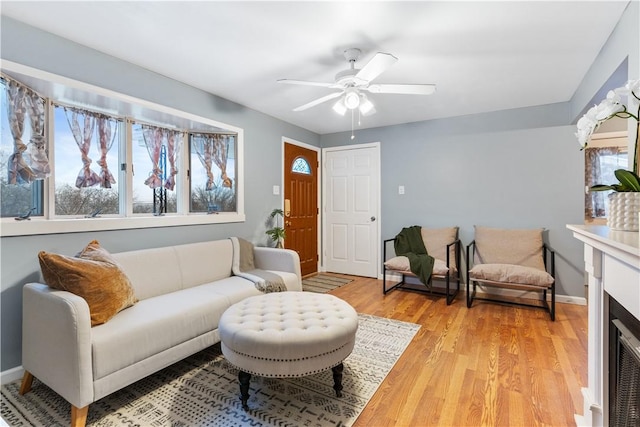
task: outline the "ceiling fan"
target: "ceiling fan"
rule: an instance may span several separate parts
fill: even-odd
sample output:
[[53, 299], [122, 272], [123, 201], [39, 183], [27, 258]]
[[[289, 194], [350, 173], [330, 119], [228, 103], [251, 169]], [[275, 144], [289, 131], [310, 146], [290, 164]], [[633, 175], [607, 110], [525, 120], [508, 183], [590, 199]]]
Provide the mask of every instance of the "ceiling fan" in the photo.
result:
[[340, 72], [336, 75], [333, 83], [318, 82], [288, 79], [277, 80], [278, 83], [318, 86], [339, 90], [293, 109], [293, 111], [302, 111], [336, 98], [340, 98], [334, 105], [332, 109], [343, 116], [348, 109], [353, 110], [358, 109], [362, 115], [369, 115], [375, 113], [374, 105], [363, 92], [387, 94], [397, 94], [428, 95], [435, 92], [435, 84], [402, 84], [370, 83], [399, 59], [388, 53], [379, 52], [366, 64], [360, 69], [355, 68], [355, 64], [362, 51], [356, 48], [351, 48], [344, 51], [344, 55], [350, 65], [349, 69]]

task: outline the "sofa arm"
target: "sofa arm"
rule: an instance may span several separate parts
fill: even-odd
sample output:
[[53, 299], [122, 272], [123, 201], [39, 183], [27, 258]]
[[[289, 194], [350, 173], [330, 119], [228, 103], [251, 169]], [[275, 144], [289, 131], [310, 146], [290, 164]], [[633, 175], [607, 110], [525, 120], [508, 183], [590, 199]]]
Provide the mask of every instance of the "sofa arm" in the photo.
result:
[[292, 250], [276, 248], [260, 247], [254, 247], [254, 259], [255, 267], [259, 269], [289, 272], [296, 274], [301, 279], [300, 259], [298, 253]]
[[94, 398], [91, 347], [91, 323], [88, 305], [83, 298], [69, 292], [55, 290], [41, 283], [29, 283], [23, 287], [23, 327], [22, 362], [24, 369], [55, 391], [74, 406], [81, 408], [93, 402]]

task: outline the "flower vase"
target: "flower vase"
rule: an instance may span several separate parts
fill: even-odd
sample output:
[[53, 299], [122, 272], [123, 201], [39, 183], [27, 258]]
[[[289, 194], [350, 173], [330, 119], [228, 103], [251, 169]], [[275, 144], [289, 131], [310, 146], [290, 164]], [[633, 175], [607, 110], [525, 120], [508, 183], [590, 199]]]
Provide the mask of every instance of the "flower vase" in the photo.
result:
[[630, 231], [639, 231], [640, 226], [639, 222], [640, 218], [639, 214], [640, 210], [640, 192], [614, 192], [609, 195], [609, 213], [607, 221], [608, 227], [613, 230]]

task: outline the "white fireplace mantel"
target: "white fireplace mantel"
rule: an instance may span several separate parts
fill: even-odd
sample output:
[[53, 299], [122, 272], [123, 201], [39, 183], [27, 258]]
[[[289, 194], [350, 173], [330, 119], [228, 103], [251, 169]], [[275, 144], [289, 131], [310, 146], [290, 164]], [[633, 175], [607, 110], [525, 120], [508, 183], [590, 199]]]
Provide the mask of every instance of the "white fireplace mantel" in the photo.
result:
[[585, 269], [588, 279], [588, 387], [582, 389], [584, 401], [583, 415], [576, 414], [575, 418], [578, 426], [608, 426], [608, 370], [609, 314], [608, 310], [609, 296], [613, 297], [627, 309], [635, 318], [640, 319], [640, 236], [638, 232], [614, 231], [605, 226], [567, 225], [567, 228], [573, 231], [573, 236], [584, 243], [584, 253]]

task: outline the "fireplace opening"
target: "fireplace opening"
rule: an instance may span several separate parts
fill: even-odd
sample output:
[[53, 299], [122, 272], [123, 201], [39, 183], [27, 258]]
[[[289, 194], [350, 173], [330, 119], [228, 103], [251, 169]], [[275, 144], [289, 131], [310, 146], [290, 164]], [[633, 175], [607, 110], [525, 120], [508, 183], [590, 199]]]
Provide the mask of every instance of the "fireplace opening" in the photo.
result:
[[609, 425], [619, 427], [640, 427], [640, 321], [632, 315], [614, 299], [610, 297], [609, 362]]

